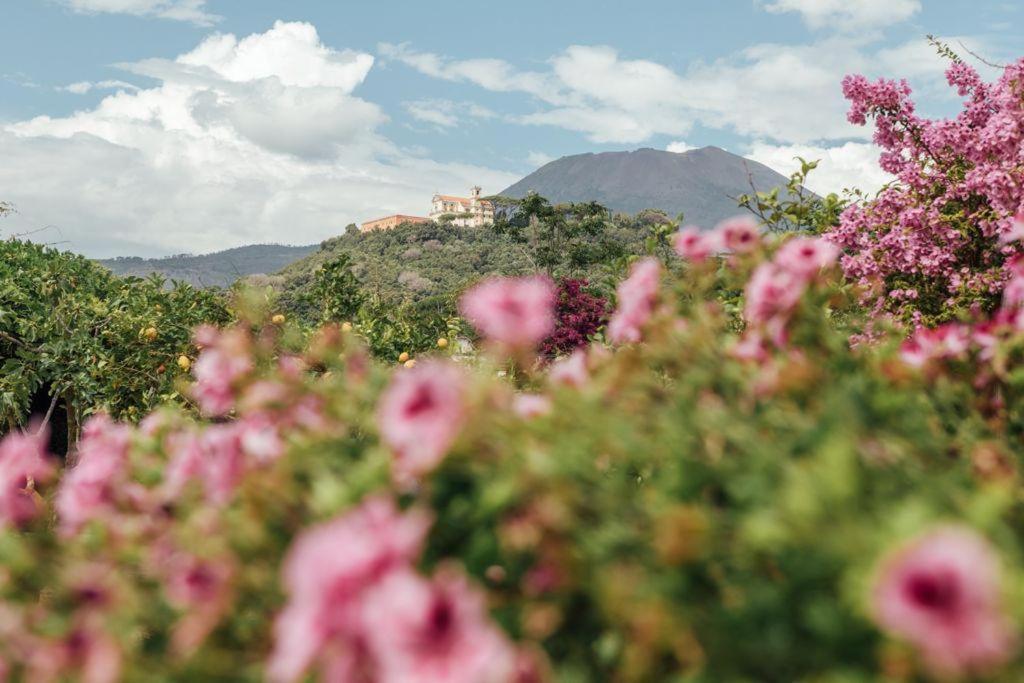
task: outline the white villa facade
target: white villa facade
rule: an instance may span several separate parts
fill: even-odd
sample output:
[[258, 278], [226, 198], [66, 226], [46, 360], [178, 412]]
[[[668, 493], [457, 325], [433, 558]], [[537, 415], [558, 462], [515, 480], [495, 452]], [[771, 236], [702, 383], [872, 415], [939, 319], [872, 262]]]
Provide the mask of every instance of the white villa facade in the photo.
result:
[[464, 227], [480, 227], [490, 225], [494, 222], [494, 207], [492, 202], [480, 198], [481, 188], [477, 186], [471, 189], [471, 196], [467, 198], [447, 195], [435, 194], [432, 200], [432, 206], [428, 217], [435, 222], [439, 222], [444, 215], [450, 217], [452, 224]]

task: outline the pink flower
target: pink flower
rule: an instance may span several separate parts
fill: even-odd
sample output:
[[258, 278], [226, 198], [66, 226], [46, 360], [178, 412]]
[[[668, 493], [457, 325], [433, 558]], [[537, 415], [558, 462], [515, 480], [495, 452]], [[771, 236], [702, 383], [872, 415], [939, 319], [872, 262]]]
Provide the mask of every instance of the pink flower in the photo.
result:
[[720, 235], [721, 242], [725, 248], [735, 253], [747, 253], [755, 249], [760, 241], [760, 232], [757, 224], [753, 219], [746, 217], [738, 217], [723, 222], [716, 227], [715, 232]]
[[241, 481], [245, 471], [245, 461], [240, 440], [240, 430], [245, 428], [237, 423], [213, 424], [202, 433], [199, 442], [201, 453], [201, 473], [207, 499], [215, 505], [223, 505], [227, 503]]
[[364, 613], [366, 623], [380, 626], [368, 629], [368, 643], [378, 668], [380, 683], [506, 683], [514, 668], [515, 653], [505, 638], [489, 619], [483, 597], [462, 574], [450, 569], [442, 569], [430, 582], [408, 570], [391, 573], [367, 595]]
[[127, 425], [114, 423], [107, 415], [99, 414], [89, 419], [83, 428], [82, 438], [78, 446], [77, 463], [65, 474], [56, 497], [55, 505], [64, 533], [75, 533], [88, 521], [105, 515], [113, 510], [117, 494], [126, 476], [128, 450], [130, 445], [131, 431]]
[[910, 338], [902, 344], [900, 351], [901, 358], [905, 363], [914, 367], [923, 367], [929, 360], [938, 360], [959, 359], [963, 358], [969, 349], [972, 335], [970, 329], [963, 325], [951, 323], [935, 328], [918, 328]]
[[1000, 243], [1005, 244], [1024, 239], [1024, 210], [1018, 212], [1012, 221], [1008, 230], [1000, 234]]
[[999, 665], [1011, 657], [1016, 646], [1015, 636], [1001, 609], [999, 559], [985, 540], [972, 530], [959, 527], [943, 527], [927, 533], [894, 552], [882, 562], [872, 595], [872, 608], [876, 619], [883, 628], [917, 647], [929, 668], [941, 675], [957, 676], [982, 671]]
[[608, 325], [608, 338], [612, 343], [619, 344], [640, 342], [642, 335], [642, 328], [648, 321], [653, 313], [657, 295], [661, 268], [656, 258], [648, 257], [635, 263], [628, 278], [619, 284], [617, 290], [618, 306]]
[[513, 400], [512, 409], [515, 414], [524, 419], [530, 419], [542, 416], [551, 412], [551, 401], [548, 397], [537, 394], [517, 394]]
[[464, 294], [460, 302], [460, 308], [464, 316], [489, 340], [512, 349], [530, 349], [545, 338], [553, 330], [555, 323], [554, 310], [556, 299], [556, 290], [549, 278], [536, 276], [521, 278], [491, 278], [477, 285]]
[[[406, 566], [418, 556], [430, 524], [428, 516], [418, 511], [400, 513], [389, 499], [373, 497], [343, 516], [305, 531], [293, 544], [284, 562], [283, 583], [289, 598], [275, 625], [275, 643], [268, 669], [269, 679], [278, 683], [298, 680], [318, 656], [329, 650], [350, 658], [359, 652], [364, 631], [362, 601], [366, 591], [393, 571]], [[376, 624], [378, 630], [393, 623], [390, 618]]]
[[559, 359], [552, 364], [548, 372], [549, 379], [552, 383], [581, 389], [589, 380], [589, 372], [587, 366], [587, 359], [585, 351], [577, 348], [570, 356]]
[[0, 441], [0, 525], [7, 524], [19, 526], [27, 522], [37, 514], [38, 507], [32, 491], [28, 489], [30, 481], [42, 482], [48, 480], [53, 471], [53, 467], [48, 461], [44, 445], [48, 434], [45, 429], [36, 433], [20, 432], [11, 432]]
[[191, 393], [207, 416], [217, 417], [225, 415], [234, 407], [236, 384], [239, 379], [252, 370], [252, 360], [249, 353], [247, 340], [242, 332], [236, 329], [226, 331], [218, 335], [207, 328], [202, 328], [196, 334], [197, 345], [202, 339], [204, 349], [192, 367], [196, 380]]
[[779, 249], [774, 258], [774, 262], [790, 272], [802, 277], [809, 278], [814, 276], [822, 269], [834, 263], [839, 256], [839, 249], [832, 243], [820, 238], [808, 237], [798, 237], [788, 241]]
[[383, 440], [392, 450], [395, 456], [393, 470], [397, 480], [406, 480], [423, 475], [438, 465], [456, 438], [465, 418], [465, 408], [463, 394], [465, 383], [461, 371], [454, 365], [441, 361], [430, 361], [411, 369], [397, 372], [381, 398], [378, 406], [377, 421]]
[[714, 233], [705, 233], [696, 227], [690, 226], [681, 229], [675, 236], [673, 240], [673, 248], [680, 257], [691, 261], [698, 262], [705, 260], [718, 250], [720, 234]]

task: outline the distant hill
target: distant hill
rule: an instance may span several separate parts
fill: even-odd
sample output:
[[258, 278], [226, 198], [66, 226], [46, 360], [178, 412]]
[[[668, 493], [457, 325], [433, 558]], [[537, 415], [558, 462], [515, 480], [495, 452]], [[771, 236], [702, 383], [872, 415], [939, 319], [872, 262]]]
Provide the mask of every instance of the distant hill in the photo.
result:
[[758, 190], [766, 191], [786, 185], [787, 179], [765, 165], [711, 146], [682, 153], [676, 153], [646, 148], [628, 152], [589, 153], [569, 156], [550, 162], [500, 193], [511, 198], [521, 198], [533, 190], [553, 203], [595, 200], [612, 210], [632, 214], [647, 208], [660, 209], [673, 216], [684, 212], [686, 222], [708, 228], [740, 212], [733, 197], [750, 192], [751, 179]]
[[241, 277], [259, 274], [270, 274], [278, 272], [286, 266], [317, 251], [320, 246], [250, 245], [204, 255], [179, 255], [156, 259], [145, 259], [138, 257], [124, 257], [98, 261], [117, 275], [133, 275], [143, 277], [156, 273], [173, 280], [183, 281], [200, 287], [228, 287]]

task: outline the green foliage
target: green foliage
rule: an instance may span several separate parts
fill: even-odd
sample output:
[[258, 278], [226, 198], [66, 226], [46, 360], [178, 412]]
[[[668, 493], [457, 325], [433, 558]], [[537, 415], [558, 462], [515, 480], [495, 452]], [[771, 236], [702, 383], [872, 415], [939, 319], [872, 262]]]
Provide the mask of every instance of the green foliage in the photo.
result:
[[752, 193], [737, 197], [738, 204], [755, 215], [766, 229], [772, 232], [801, 231], [813, 234], [820, 234], [838, 224], [840, 215], [849, 203], [849, 199], [841, 198], [835, 193], [820, 197], [808, 191], [805, 186], [808, 175], [817, 168], [819, 161], [809, 161], [797, 156], [801, 168], [792, 174], [785, 188], [773, 188], [767, 191], [759, 191], [752, 186]]
[[117, 417], [138, 418], [162, 402], [176, 398], [175, 380], [183, 373], [176, 362], [179, 355], [195, 356], [190, 340], [193, 328], [202, 323], [224, 324], [228, 319], [227, 309], [218, 294], [177, 283], [169, 287], [162, 279], [119, 278], [85, 258], [17, 240], [0, 241], [0, 418], [4, 427], [25, 422], [32, 394], [42, 388], [66, 400], [70, 410], [81, 417], [102, 408]]
[[319, 318], [320, 323], [349, 321], [356, 315], [366, 298], [361, 289], [359, 281], [351, 272], [351, 258], [347, 253], [341, 253], [332, 260], [326, 263], [316, 272], [314, 282], [310, 292], [314, 304], [319, 306], [321, 312]]

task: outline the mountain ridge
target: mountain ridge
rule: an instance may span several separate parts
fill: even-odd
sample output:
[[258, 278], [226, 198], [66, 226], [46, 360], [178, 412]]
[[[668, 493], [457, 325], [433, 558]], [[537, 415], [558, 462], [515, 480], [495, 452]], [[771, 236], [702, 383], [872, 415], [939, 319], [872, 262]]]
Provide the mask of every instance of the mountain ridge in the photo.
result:
[[500, 195], [519, 199], [532, 190], [554, 203], [596, 201], [614, 211], [634, 214], [644, 209], [659, 209], [673, 215], [683, 212], [686, 222], [708, 228], [740, 212], [733, 197], [751, 191], [751, 181], [757, 190], [769, 190], [786, 185], [788, 179], [764, 165], [714, 146], [709, 146], [680, 153], [646, 148], [629, 151], [593, 152], [566, 156], [546, 164], [503, 191]]

